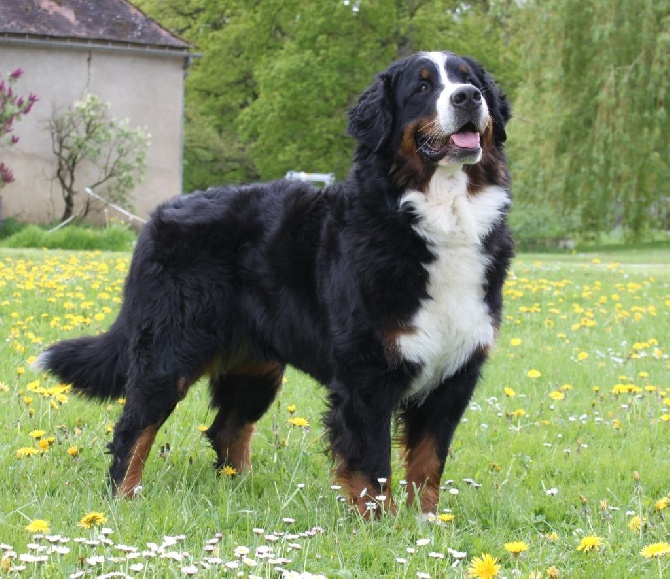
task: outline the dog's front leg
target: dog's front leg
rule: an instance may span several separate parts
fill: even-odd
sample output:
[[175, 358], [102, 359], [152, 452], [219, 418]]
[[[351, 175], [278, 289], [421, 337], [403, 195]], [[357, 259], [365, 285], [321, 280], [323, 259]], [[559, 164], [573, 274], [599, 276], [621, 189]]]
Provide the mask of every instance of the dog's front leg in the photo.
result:
[[438, 505], [440, 481], [451, 441], [455, 430], [470, 400], [480, 373], [485, 354], [476, 353], [470, 361], [453, 376], [447, 379], [424, 399], [420, 401], [409, 400], [400, 413], [400, 420], [402, 425], [408, 495], [408, 502], [411, 506], [418, 497], [420, 501], [422, 514], [435, 513]]
[[350, 504], [365, 518], [374, 518], [394, 510], [390, 488], [390, 465], [391, 445], [390, 426], [392, 410], [392, 402], [383, 399], [366, 389], [337, 382], [330, 385], [330, 409], [325, 418], [325, 422], [330, 438], [330, 450], [335, 462], [335, 482], [340, 484]]

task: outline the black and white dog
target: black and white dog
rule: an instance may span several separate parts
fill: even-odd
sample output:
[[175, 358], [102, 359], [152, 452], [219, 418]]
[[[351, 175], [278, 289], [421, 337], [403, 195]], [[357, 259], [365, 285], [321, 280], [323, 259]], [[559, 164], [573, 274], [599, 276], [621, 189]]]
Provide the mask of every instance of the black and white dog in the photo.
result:
[[116, 321], [105, 334], [59, 342], [41, 354], [36, 363], [86, 395], [103, 398], [127, 396], [110, 445], [112, 482], [118, 495], [131, 496], [141, 480], [142, 469], [157, 432], [193, 383], [206, 373], [210, 378], [212, 403], [218, 412], [207, 434], [217, 454], [217, 466], [230, 465], [242, 473], [250, 468], [250, 441], [255, 424], [271, 404], [280, 387], [285, 365], [294, 365], [328, 387], [329, 406], [325, 419], [337, 479], [358, 511], [366, 516], [380, 504], [390, 510], [391, 421], [395, 413], [401, 428], [410, 503], [418, 499], [424, 514], [437, 508], [439, 483], [452, 436], [470, 399], [501, 320], [502, 287], [514, 249], [505, 220], [510, 202], [508, 173], [503, 148], [509, 105], [491, 77], [473, 60], [447, 52], [419, 53], [390, 65], [361, 96], [350, 112], [348, 131], [358, 142], [353, 167], [347, 180], [323, 189], [288, 181], [217, 188], [173, 199], [157, 208], [140, 236], [125, 285], [123, 305]]

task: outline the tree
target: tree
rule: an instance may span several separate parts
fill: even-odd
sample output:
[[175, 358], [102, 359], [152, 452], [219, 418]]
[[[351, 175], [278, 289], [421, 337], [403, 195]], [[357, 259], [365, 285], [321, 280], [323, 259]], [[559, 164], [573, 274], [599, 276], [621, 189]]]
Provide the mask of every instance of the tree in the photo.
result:
[[608, 231], [620, 225], [630, 238], [638, 239], [657, 224], [655, 208], [667, 194], [667, 184], [670, 180], [670, 149], [667, 145], [670, 123], [667, 102], [670, 84], [670, 4], [651, 0], [597, 0], [590, 2], [575, 0], [530, 1], [524, 11], [526, 38], [524, 48], [523, 81], [515, 107], [517, 120], [511, 127], [511, 149], [518, 201], [526, 206], [551, 207], [557, 215], [576, 215], [580, 233], [590, 234]]
[[[53, 114], [46, 126], [51, 136], [53, 152], [57, 160], [55, 179], [60, 185], [65, 205], [61, 221], [65, 221], [73, 217], [75, 201], [78, 191], [76, 184], [79, 177], [89, 180], [86, 185], [93, 189], [102, 187], [108, 200], [118, 203], [127, 203], [127, 195], [144, 177], [146, 166], [146, 155], [150, 135], [142, 128], [130, 128], [128, 121], [119, 121], [109, 118], [109, 104], [92, 94], [88, 95], [63, 112]], [[79, 211], [83, 218], [89, 212], [90, 200], [87, 196]]]
[[[20, 121], [22, 117], [29, 113], [37, 99], [37, 97], [31, 93], [26, 97], [19, 96], [14, 91], [14, 86], [23, 73], [23, 70], [19, 68], [9, 74], [7, 80], [3, 80], [0, 75], [0, 145], [6, 136], [13, 132], [13, 128], [14, 123]], [[14, 177], [12, 172], [9, 167], [0, 161], [0, 190], [6, 185], [14, 181]], [[14, 134], [7, 140], [10, 146], [15, 144], [19, 141], [19, 137]]]
[[138, 0], [139, 6], [177, 34], [194, 43], [201, 55], [190, 68], [186, 84], [186, 103], [184, 180], [186, 189], [203, 188], [216, 183], [281, 177], [287, 170], [299, 167], [312, 171], [335, 171], [341, 178], [348, 168], [353, 142], [345, 135], [346, 111], [363, 88], [393, 60], [418, 50], [455, 50], [482, 59], [487, 67], [515, 79], [508, 65], [516, 60], [509, 45], [509, 25], [516, 3], [510, 0], [460, 2], [456, 0], [330, 0], [318, 3], [298, 0]]

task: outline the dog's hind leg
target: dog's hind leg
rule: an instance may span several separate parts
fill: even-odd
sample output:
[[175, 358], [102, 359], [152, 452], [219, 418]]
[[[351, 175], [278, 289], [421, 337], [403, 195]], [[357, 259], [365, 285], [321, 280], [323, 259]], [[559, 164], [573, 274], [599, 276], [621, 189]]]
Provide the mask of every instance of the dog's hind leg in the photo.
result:
[[255, 424], [270, 406], [282, 384], [284, 365], [272, 362], [267, 363], [249, 363], [241, 364], [225, 373], [211, 378], [212, 406], [219, 410], [206, 434], [217, 454], [215, 466], [217, 470], [227, 466], [233, 467], [237, 473], [247, 472], [251, 467], [251, 452], [250, 443]]
[[132, 497], [141, 483], [143, 468], [158, 431], [175, 408], [178, 402], [185, 394], [191, 384], [184, 378], [173, 379], [161, 377], [152, 379], [143, 379], [140, 384], [131, 378], [128, 384], [126, 401], [123, 412], [115, 427], [113, 439], [109, 446], [109, 451], [113, 457], [109, 472], [114, 492], [120, 497]]

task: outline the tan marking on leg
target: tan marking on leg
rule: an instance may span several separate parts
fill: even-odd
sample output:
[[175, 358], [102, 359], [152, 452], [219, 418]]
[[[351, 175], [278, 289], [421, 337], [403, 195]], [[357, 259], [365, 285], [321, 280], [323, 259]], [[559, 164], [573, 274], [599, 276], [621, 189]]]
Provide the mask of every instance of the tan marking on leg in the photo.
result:
[[443, 465], [436, 452], [436, 443], [433, 437], [425, 436], [415, 447], [406, 449], [406, 474], [408, 493], [408, 504], [413, 504], [418, 491], [421, 501], [421, 509], [423, 513], [434, 513], [439, 499], [439, 485], [442, 473]]
[[335, 470], [335, 482], [341, 484], [349, 502], [364, 519], [377, 518], [386, 513], [396, 514], [396, 509], [392, 497], [390, 487], [391, 483], [390, 479], [385, 482], [383, 489], [378, 481], [371, 481], [364, 475], [358, 471], [350, 470], [345, 463], [341, 462]]
[[179, 400], [183, 400], [193, 383], [186, 380], [187, 379], [183, 377], [178, 379], [177, 384], [177, 389]]
[[132, 498], [136, 487], [141, 483], [142, 473], [146, 459], [149, 453], [159, 428], [158, 426], [149, 426], [140, 435], [134, 445], [130, 453], [130, 457], [127, 470], [123, 480], [117, 489], [117, 495], [126, 498]]
[[220, 457], [221, 457], [240, 474], [251, 470], [251, 440], [254, 430], [254, 424], [248, 423], [232, 434], [230, 431], [222, 431], [217, 434], [216, 439], [216, 450]]

